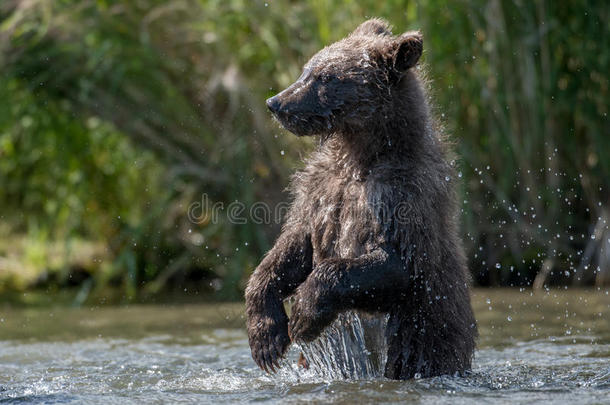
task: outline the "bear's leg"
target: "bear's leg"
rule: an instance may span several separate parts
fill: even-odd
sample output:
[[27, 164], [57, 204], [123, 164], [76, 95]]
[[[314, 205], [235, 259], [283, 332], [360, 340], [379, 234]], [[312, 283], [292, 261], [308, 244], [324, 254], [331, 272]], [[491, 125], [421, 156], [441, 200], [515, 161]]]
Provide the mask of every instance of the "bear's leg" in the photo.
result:
[[278, 366], [279, 359], [283, 356], [290, 343], [288, 335], [288, 320], [282, 303], [283, 299], [291, 295], [296, 287], [304, 281], [312, 269], [312, 258], [313, 250], [309, 235], [297, 229], [296, 231], [282, 234], [249, 279], [245, 294], [248, 336], [253, 358], [258, 365], [266, 371], [274, 371], [274, 367]]
[[452, 283], [450, 278], [438, 284], [431, 280], [415, 279], [410, 297], [405, 303], [395, 306], [390, 312], [387, 330], [388, 353], [385, 374], [387, 378], [404, 380], [416, 377], [424, 378], [441, 375], [461, 374], [470, 368], [477, 334], [475, 321], [470, 305], [468, 290], [465, 283]]
[[293, 341], [312, 341], [333, 321], [340, 312], [354, 309], [369, 312], [387, 313], [395, 302], [403, 299], [402, 297], [407, 291], [409, 283], [409, 274], [406, 260], [392, 249], [377, 248], [376, 250], [354, 259], [336, 258], [324, 260], [317, 265], [305, 282], [298, 287], [289, 326], [290, 335]]

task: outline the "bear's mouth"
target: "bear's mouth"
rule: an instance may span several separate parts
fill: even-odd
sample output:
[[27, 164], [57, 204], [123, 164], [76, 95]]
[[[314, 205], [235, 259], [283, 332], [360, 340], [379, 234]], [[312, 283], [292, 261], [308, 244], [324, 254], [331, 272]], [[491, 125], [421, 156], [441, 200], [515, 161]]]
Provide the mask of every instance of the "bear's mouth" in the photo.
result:
[[332, 131], [332, 125], [329, 119], [326, 117], [314, 115], [308, 116], [299, 116], [292, 114], [280, 112], [275, 112], [273, 115], [275, 119], [282, 127], [295, 135], [300, 137], [307, 136], [312, 136], [319, 135], [324, 136]]

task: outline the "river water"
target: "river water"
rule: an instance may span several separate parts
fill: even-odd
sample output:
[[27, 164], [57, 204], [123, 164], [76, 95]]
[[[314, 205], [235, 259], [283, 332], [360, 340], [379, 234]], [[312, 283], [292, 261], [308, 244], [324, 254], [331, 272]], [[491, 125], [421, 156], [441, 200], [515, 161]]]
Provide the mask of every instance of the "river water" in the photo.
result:
[[379, 378], [361, 380], [335, 379], [296, 367], [297, 349], [292, 350], [287, 365], [276, 375], [266, 375], [256, 367], [250, 356], [244, 325], [243, 304], [154, 305], [118, 307], [20, 309], [0, 306], [0, 403], [215, 403], [255, 402], [320, 403], [445, 403], [449, 404], [506, 403], [610, 404], [610, 293], [606, 290], [553, 290], [534, 294], [529, 290], [480, 290], [473, 291], [473, 303], [479, 325], [480, 337], [472, 372], [466, 377], [443, 377], [405, 381], [391, 381]]

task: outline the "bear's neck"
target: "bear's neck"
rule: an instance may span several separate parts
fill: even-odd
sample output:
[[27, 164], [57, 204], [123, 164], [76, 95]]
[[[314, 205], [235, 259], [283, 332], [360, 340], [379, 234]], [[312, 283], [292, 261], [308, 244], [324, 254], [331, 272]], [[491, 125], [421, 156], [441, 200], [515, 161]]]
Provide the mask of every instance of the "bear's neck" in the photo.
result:
[[401, 163], [412, 164], [430, 153], [441, 152], [440, 140], [434, 132], [427, 99], [423, 86], [415, 73], [408, 71], [395, 90], [392, 103], [388, 106], [386, 111], [380, 112], [384, 119], [374, 120], [365, 130], [337, 133], [326, 142], [323, 147], [336, 156], [336, 162], [346, 169], [365, 174], [379, 163], [391, 163], [395, 166], [401, 166]]

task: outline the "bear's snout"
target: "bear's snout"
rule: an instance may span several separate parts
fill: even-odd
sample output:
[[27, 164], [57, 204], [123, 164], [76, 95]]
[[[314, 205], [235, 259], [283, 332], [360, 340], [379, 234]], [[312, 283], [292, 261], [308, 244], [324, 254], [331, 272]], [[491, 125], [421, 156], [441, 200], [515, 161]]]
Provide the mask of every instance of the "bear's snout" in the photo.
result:
[[329, 114], [327, 106], [320, 100], [319, 95], [321, 92], [322, 84], [318, 82], [308, 82], [301, 79], [274, 96], [266, 100], [266, 104], [269, 110], [283, 127], [298, 136], [302, 136], [318, 134], [320, 135], [328, 129], [327, 118]]
[[280, 108], [280, 102], [277, 96], [272, 97], [266, 100], [266, 104], [269, 110], [274, 114], [278, 112]]

